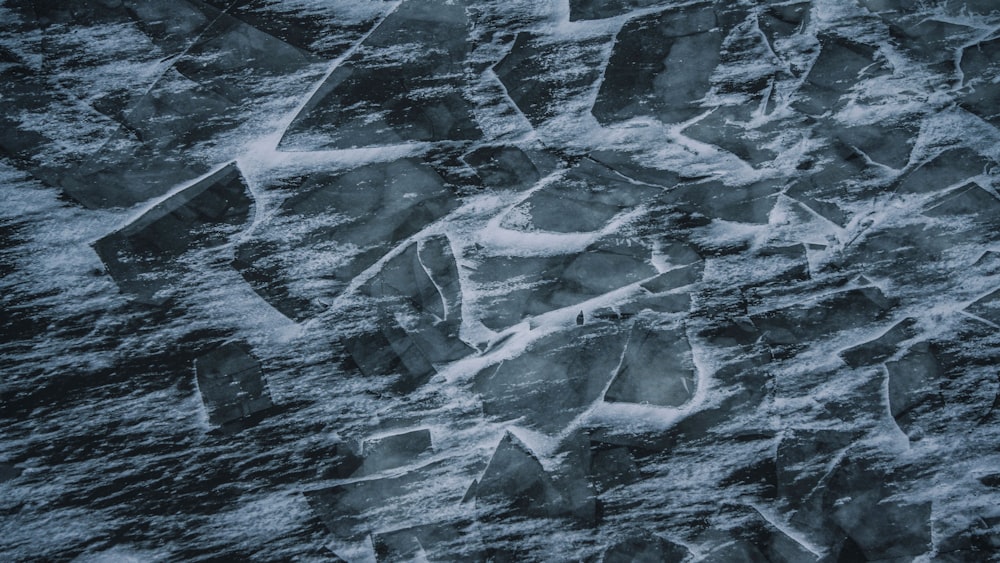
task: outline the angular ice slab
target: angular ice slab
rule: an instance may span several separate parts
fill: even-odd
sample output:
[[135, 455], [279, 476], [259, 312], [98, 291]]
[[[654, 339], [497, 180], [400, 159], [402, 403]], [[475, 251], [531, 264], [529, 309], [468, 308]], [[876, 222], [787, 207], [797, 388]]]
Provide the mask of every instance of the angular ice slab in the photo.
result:
[[354, 362], [365, 375], [400, 374], [392, 389], [398, 392], [409, 392], [428, 380], [435, 372], [433, 365], [458, 360], [472, 353], [473, 349], [458, 337], [462, 322], [462, 294], [457, 265], [446, 236], [433, 236], [412, 244], [384, 264], [378, 273], [360, 288], [360, 293], [373, 299], [365, 304], [367, 315], [374, 320], [375, 328], [346, 338], [343, 345]]
[[[585, 37], [553, 41], [546, 36], [528, 32], [520, 32], [516, 36], [508, 54], [494, 66], [493, 70], [504, 86], [510, 99], [530, 122], [537, 126], [558, 113], [566, 99], [585, 93], [600, 77], [599, 61], [603, 56], [603, 49], [607, 39], [603, 36], [595, 38]], [[595, 64], [581, 64], [592, 60]], [[569, 67], [573, 72], [566, 72]]]
[[608, 547], [602, 556], [601, 563], [615, 563], [678, 562], [686, 560], [690, 553], [686, 547], [656, 535], [636, 533]]
[[364, 293], [385, 302], [407, 308], [418, 314], [427, 315], [435, 324], [460, 322], [462, 313], [462, 291], [457, 264], [451, 250], [449, 239], [444, 235], [436, 235], [408, 245], [405, 250], [386, 262], [375, 276], [361, 288]]
[[758, 16], [758, 27], [764, 34], [774, 52], [777, 39], [786, 39], [800, 31], [809, 23], [812, 4], [810, 0], [795, 2], [768, 2], [769, 6]]
[[230, 235], [247, 222], [252, 204], [251, 196], [236, 164], [230, 164], [213, 174], [169, 197], [120, 230], [110, 234], [94, 243], [94, 248], [121, 290], [143, 303], [160, 305], [169, 298], [168, 293], [159, 293], [173, 283], [178, 266], [177, 261], [186, 251], [215, 247], [228, 242]]
[[[371, 13], [370, 19], [356, 17], [356, 24], [346, 20], [344, 12], [352, 16], [349, 4], [335, 7], [330, 14], [319, 7], [314, 14], [309, 8], [287, 3], [276, 3], [269, 0], [205, 0], [220, 9], [226, 9], [229, 15], [302, 51], [327, 60], [332, 60], [350, 48], [355, 40], [374, 25], [377, 6], [368, 9]], [[354, 8], [359, 12], [365, 12], [365, 6]]]
[[919, 500], [908, 500], [905, 495], [897, 495], [899, 488], [893, 476], [886, 475], [871, 459], [850, 457], [845, 457], [832, 472], [827, 481], [820, 486], [824, 505], [827, 509], [833, 522], [845, 532], [869, 561], [886, 560], [920, 555], [929, 549], [931, 542], [931, 503]]
[[402, 433], [367, 439], [363, 444], [362, 454], [363, 462], [355, 475], [368, 475], [403, 466], [413, 462], [417, 456], [431, 449], [431, 432], [427, 429], [420, 429]]
[[724, 36], [714, 9], [706, 4], [680, 8], [671, 8], [627, 22], [618, 35], [592, 113], [603, 124], [627, 120], [635, 117], [652, 116], [666, 123], [676, 123], [695, 117], [701, 110], [697, 103], [709, 91], [711, 75], [719, 60], [719, 53]]
[[251, 353], [246, 344], [236, 343], [228, 343], [196, 359], [194, 364], [199, 388], [202, 398], [209, 413], [209, 421], [214, 425], [224, 425], [245, 419], [268, 409], [273, 405], [265, 383], [260, 363]]
[[961, 100], [961, 104], [964, 108], [996, 126], [1000, 127], [1000, 86], [997, 82], [997, 77], [1000, 70], [1000, 38], [995, 38], [964, 48], [960, 62], [959, 67], [964, 79], [964, 84], [969, 91]]
[[[392, 563], [400, 561], [442, 561], [460, 552], [462, 560], [475, 561], [486, 560], [477, 536], [469, 527], [472, 522], [464, 521], [429, 524], [379, 532], [371, 535], [377, 563]], [[449, 555], [436, 555], [437, 550], [440, 550]]]
[[849, 366], [858, 367], [882, 361], [893, 355], [901, 342], [914, 337], [917, 333], [914, 327], [916, 319], [908, 318], [895, 325], [879, 337], [871, 341], [861, 344], [840, 352], [840, 355]]
[[889, 30], [894, 39], [912, 56], [919, 59], [942, 67], [946, 65], [950, 66], [955, 57], [955, 52], [957, 48], [966, 43], [975, 30], [969, 26], [931, 18], [909, 16], [909, 18], [893, 17], [885, 18], [892, 21]]
[[939, 391], [943, 370], [929, 343], [923, 342], [913, 346], [897, 360], [885, 363], [888, 376], [888, 396], [890, 413], [902, 430], [908, 434], [917, 417], [916, 408], [940, 398]]
[[902, 177], [895, 189], [899, 193], [905, 194], [918, 193], [929, 193], [938, 191], [986, 171], [990, 161], [971, 149], [965, 148], [948, 149], [920, 164]]
[[782, 186], [776, 182], [764, 180], [746, 185], [729, 186], [717, 181], [682, 184], [662, 197], [663, 201], [683, 212], [728, 221], [759, 224], [766, 224]]
[[570, 21], [597, 19], [607, 18], [625, 14], [635, 9], [659, 5], [666, 5], [671, 3], [667, 0], [569, 0]]
[[323, 308], [323, 301], [335, 298], [355, 277], [374, 264], [396, 245], [457, 207], [458, 202], [441, 177], [428, 165], [417, 159], [403, 159], [391, 162], [367, 165], [342, 173], [319, 173], [294, 181], [296, 193], [282, 204], [274, 231], [262, 231], [258, 236], [238, 249], [234, 265], [255, 290], [275, 308], [290, 318], [300, 320], [310, 318]]
[[[837, 225], [844, 226], [849, 219], [848, 213], [842, 208], [843, 202], [849, 195], [848, 186], [853, 182], [863, 179], [870, 168], [864, 157], [852, 148], [836, 141], [817, 154], [814, 158], [828, 161], [819, 170], [803, 175], [784, 191], [786, 195], [800, 202], [816, 214]], [[808, 161], [810, 170], [814, 165], [814, 161]]]
[[474, 487], [477, 507], [484, 518], [491, 519], [514, 515], [529, 517], [572, 517], [586, 522], [595, 520], [595, 499], [576, 499], [568, 490], [564, 491], [545, 470], [533, 452], [520, 440], [508, 431], [498, 445], [485, 471]]
[[557, 181], [536, 191], [512, 209], [501, 225], [508, 228], [530, 231], [536, 230], [563, 233], [599, 231], [618, 215], [634, 209], [663, 191], [659, 188], [627, 182], [612, 169], [586, 157]]
[[833, 334], [837, 332], [871, 325], [884, 318], [891, 306], [891, 301], [887, 299], [877, 287], [865, 287], [835, 293], [811, 303], [796, 304], [783, 309], [751, 315], [752, 322], [763, 334], [763, 339], [772, 345], [797, 347], [813, 339]]
[[938, 218], [954, 218], [965, 216], [979, 223], [996, 224], [1000, 219], [1000, 199], [974, 182], [959, 187], [939, 200], [933, 203], [931, 208], [924, 211], [923, 215]]
[[785, 431], [776, 448], [775, 459], [777, 490], [779, 497], [793, 508], [798, 506], [821, 484], [829, 469], [829, 465], [843, 450], [851, 445], [857, 437], [855, 433], [839, 429], [790, 429]]
[[383, 321], [374, 332], [367, 332], [343, 339], [343, 345], [350, 358], [362, 373], [369, 376], [380, 376], [397, 374], [398, 377], [391, 387], [392, 392], [409, 393], [429, 380], [436, 372], [426, 353], [405, 330], [391, 321]]
[[652, 251], [639, 241], [610, 236], [599, 240], [580, 253], [548, 257], [483, 257], [470, 277], [485, 292], [501, 292], [478, 305], [481, 309], [480, 319], [488, 328], [499, 329], [517, 324], [526, 318], [576, 304], [657, 275], [657, 271], [651, 263]]
[[702, 534], [708, 545], [717, 544], [706, 556], [704, 561], [735, 562], [812, 563], [820, 561], [820, 556], [810, 550], [766, 519], [754, 508], [741, 505], [723, 505], [718, 517], [728, 517], [727, 520], [738, 525], [729, 524], [726, 531], [711, 529]]
[[607, 402], [623, 402], [668, 407], [681, 407], [693, 397], [697, 389], [697, 373], [692, 360], [690, 344], [684, 332], [674, 329], [647, 326], [637, 323], [630, 335], [623, 359], [604, 397]]
[[368, 519], [373, 513], [391, 511], [395, 509], [398, 513], [402, 507], [392, 504], [442, 467], [440, 462], [424, 466], [399, 476], [353, 482], [316, 490], [306, 491], [304, 494], [312, 510], [339, 541], [352, 541], [361, 540], [371, 532], [373, 525]]
[[384, 323], [399, 325], [432, 363], [443, 363], [457, 360], [469, 354], [474, 350], [458, 338], [462, 322], [462, 305], [463, 295], [456, 261], [452, 254], [448, 237], [433, 236], [408, 246], [406, 250], [388, 261], [377, 274], [361, 288], [361, 292], [375, 299], [372, 315]]
[[875, 62], [876, 51], [873, 47], [834, 35], [822, 35], [818, 37], [820, 44], [820, 53], [814, 62], [802, 87], [797, 94], [798, 98], [794, 105], [795, 109], [809, 115], [821, 115], [832, 110], [840, 100], [858, 81], [867, 76]]
[[967, 311], [1000, 327], [1000, 289], [998, 289], [978, 299], [966, 308]]
[[477, 175], [485, 186], [498, 189], [523, 189], [534, 185], [540, 178], [542, 174], [540, 168], [548, 172], [548, 161], [555, 161], [554, 157], [528, 152], [516, 146], [482, 146], [466, 154], [461, 158], [464, 162], [474, 169]]
[[534, 429], [555, 434], [600, 398], [619, 363], [626, 336], [615, 323], [593, 323], [541, 338], [519, 356], [485, 369], [475, 376], [473, 390], [482, 395], [484, 413], [491, 416], [522, 419], [520, 423]]
[[335, 69], [291, 124], [280, 144], [284, 150], [313, 150], [338, 149], [419, 141], [454, 141], [479, 139], [481, 133], [467, 101], [455, 81], [461, 81], [465, 71], [464, 62], [469, 49], [469, 23], [464, 2], [439, 0], [406, 0], [367, 37], [355, 53]]
[[185, 43], [169, 54], [177, 59], [136, 97], [113, 93], [94, 101], [94, 108], [120, 124], [119, 130], [88, 159], [60, 178], [59, 184], [70, 197], [89, 207], [128, 206], [163, 194], [175, 184], [195, 177], [207, 171], [214, 162], [190, 157], [199, 152], [193, 148], [204, 143], [217, 144], [269, 103], [288, 81], [287, 77], [305, 69], [315, 61], [309, 54], [206, 4], [184, 1], [166, 3], [158, 2], [137, 2], [131, 10], [155, 42], [162, 35], [162, 43], [177, 34], [184, 36]]

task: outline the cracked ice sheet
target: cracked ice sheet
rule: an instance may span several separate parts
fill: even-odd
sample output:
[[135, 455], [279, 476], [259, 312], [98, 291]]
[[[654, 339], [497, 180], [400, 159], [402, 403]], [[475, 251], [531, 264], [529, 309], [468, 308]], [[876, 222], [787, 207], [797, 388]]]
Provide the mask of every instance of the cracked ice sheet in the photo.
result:
[[[440, 478], [444, 488], [461, 493], [480, 472], [463, 464], [487, 460], [505, 428], [480, 419], [477, 398], [457, 385], [477, 360], [453, 365], [409, 401], [376, 396], [382, 381], [361, 379], [338, 368], [331, 342], [355, 321], [331, 316], [304, 327], [294, 325], [263, 304], [224, 264], [225, 254], [194, 254], [184, 262], [196, 273], [178, 287], [186, 313], [167, 322], [128, 307], [107, 277], [88, 275], [99, 263], [86, 247], [133, 213], [83, 211], [58, 203], [55, 194], [12, 172], [3, 178], [4, 221], [21, 225], [15, 235], [29, 241], [10, 245], [16, 271], [3, 279], [5, 300], [45, 324], [46, 334], [18, 333], [29, 345], [6, 345], [18, 376], [4, 382], [5, 388], [43, 388], [57, 375], [62, 383], [126, 357], [150, 355], [197, 329], [248, 341], [262, 357], [275, 403], [294, 405], [285, 417], [248, 432], [245, 442], [200, 437], [209, 428], [188, 379], [189, 363], [137, 367], [135, 378], [106, 378], [100, 388], [63, 410], [39, 398], [23, 419], [8, 425], [14, 439], [4, 444], [4, 453], [40, 452], [22, 461], [27, 470], [19, 496], [26, 501], [12, 545], [18, 550], [39, 547], [37, 539], [22, 532], [49, 515], [44, 531], [54, 540], [38, 555], [57, 557], [80, 546], [92, 536], [135, 524], [109, 506], [83, 515], [71, 508], [47, 510], [34, 503], [59, 501], [67, 488], [87, 490], [95, 475], [126, 476], [176, 455], [222, 477], [241, 459], [296, 482], [289, 486], [239, 467], [229, 481], [264, 483], [265, 490], [250, 493], [211, 516], [169, 513], [147, 517], [156, 538], [169, 537], [178, 522], [206, 525], [197, 537], [206, 551], [254, 550], [261, 539], [275, 540], [257, 556], [278, 558], [299, 553], [301, 544], [319, 545], [328, 537], [323, 530], [285, 537], [279, 530], [304, 527], [309, 508], [294, 494], [301, 488], [333, 483], [316, 476], [318, 462], [301, 457], [337, 434], [360, 438], [393, 426], [428, 425], [444, 458], [460, 460]], [[847, 273], [813, 267], [814, 282], [793, 285], [786, 295], [764, 296], [766, 308], [787, 305], [829, 291], [843, 276], [866, 274], [875, 261], [851, 261], [853, 249], [881, 231], [909, 225], [947, 226], [970, 237], [946, 248], [937, 267], [967, 274], [919, 286], [885, 273], [874, 280], [886, 293], [902, 300], [892, 319], [912, 314], [920, 319], [926, 338], [948, 339], [974, 324], [953, 314], [994, 289], [991, 274], [972, 265], [979, 257], [978, 228], [968, 219], [942, 224], [917, 217], [929, 200], [900, 197], [873, 215], [869, 200], [839, 200], [858, 220], [836, 229], [823, 222], [773, 216], [764, 229], [714, 223], [702, 232], [710, 240], [724, 235], [764, 247], [774, 239], [831, 243], [823, 256], [825, 265], [847, 263]], [[660, 533], [679, 534], [671, 519], [691, 523], [716, 504], [718, 476], [770, 455], [770, 439], [737, 443], [702, 439], [644, 467], [653, 479], [609, 493], [610, 517], [597, 536], [559, 524], [528, 522], [489, 526], [497, 535], [526, 533], [523, 544], [541, 559], [582, 558], [596, 553], [639, 519]], [[829, 141], [820, 136], [791, 132], [778, 157], [758, 172], [717, 149], [690, 141], [674, 130], [652, 122], [635, 122], [616, 128], [599, 128], [580, 112], [589, 107], [583, 93], [568, 106], [568, 115], [542, 126], [538, 134], [547, 144], [575, 148], [632, 148], [650, 164], [696, 176], [715, 175], [728, 185], [740, 185], [762, 176], [792, 178], [796, 166]], [[870, 414], [856, 419], [868, 429], [891, 423], [878, 395], [868, 396], [867, 372], [840, 372], [808, 398], [798, 399], [810, 376], [840, 369], [836, 352], [881, 334], [886, 324], [846, 331], [775, 367], [779, 397], [756, 413], [736, 415], [720, 430], [757, 429], [764, 435], [776, 425], [853, 424], [848, 420], [814, 419], [840, 396], [860, 399]], [[890, 433], [889, 450], [899, 452], [898, 463], [915, 462], [948, 470], [915, 479], [913, 499], [935, 501], [935, 512], [963, 516], [989, 509], [994, 496], [975, 480], [995, 470], [995, 429], [987, 424], [958, 442], [939, 432], [912, 443]], [[261, 210], [253, 229], [263, 229], [281, 197], [264, 189], [277, 168], [333, 171], [420, 155], [421, 147], [288, 155], [265, 151], [243, 153], [247, 176]], [[946, 143], [959, 141], [996, 160], [996, 131], [963, 111], [935, 113], [922, 125], [912, 159], [921, 162]], [[521, 196], [489, 194], [465, 200], [463, 210], [434, 227], [466, 245], [495, 242], [490, 222]], [[877, 25], [862, 21], [867, 13], [842, 3], [815, 2], [813, 30], [835, 28], [849, 36], [883, 38]], [[574, 325], [578, 307], [511, 329], [511, 340], [496, 343], [495, 354], [517, 354], [520, 345], [542, 333]], [[520, 233], [494, 248], [505, 253], [532, 244], [528, 252], [551, 255], [586, 246], [584, 239], [521, 238]], [[925, 79], [899, 64], [890, 84], [906, 84], [912, 75], [914, 96], [888, 98], [907, 112], [938, 103], [941, 95], [925, 93]], [[705, 287], [726, 289], [733, 281], [754, 282], [736, 258], [716, 257], [707, 261]], [[61, 433], [83, 420], [79, 435], [105, 435], [107, 459], [84, 458]], [[216, 146], [197, 148], [227, 161], [235, 157], [225, 147], [252, 147], [259, 132], [249, 127]], [[555, 441], [518, 432], [548, 470], [558, 468]], [[891, 103], [862, 107], [860, 98], [839, 119], [893, 116]], [[584, 27], [547, 27], [564, 16], [556, 10], [526, 30], [570, 37]], [[989, 363], [988, 347], [996, 339], [975, 337], [965, 351]], [[405, 511], [397, 517], [373, 513], [372, 528], [390, 528], [414, 515]], [[727, 353], [705, 343], [707, 372], [719, 370]], [[416, 507], [434, 500], [439, 488], [427, 487], [406, 498]], [[612, 32], [626, 17], [591, 25], [581, 35]], [[960, 383], [990, 382], [986, 368], [968, 369]], [[174, 440], [182, 453], [137, 450]], [[295, 95], [264, 112], [278, 120]], [[167, 540], [159, 553], [183, 554], [186, 547]], [[466, 331], [472, 342], [489, 342], [494, 333]], [[964, 414], [949, 429], [957, 434], [967, 432]], [[45, 469], [76, 455], [56, 476]], [[668, 431], [682, 418], [672, 418], [653, 430]], [[624, 411], [616, 426], [641, 417]], [[41, 121], [38, 125], [65, 133], [66, 127]], [[447, 517], [455, 508], [428, 503]], [[695, 304], [711, 302], [710, 295], [696, 295]], [[869, 82], [865, 95], [883, 95]], [[637, 509], [626, 508], [635, 497], [644, 500]], [[988, 29], [989, 19], [967, 18]], [[708, 389], [725, 395], [722, 383]], [[468, 293], [463, 304], [483, 297]], [[186, 448], [205, 453], [191, 459]], [[587, 314], [606, 303], [587, 305]]]

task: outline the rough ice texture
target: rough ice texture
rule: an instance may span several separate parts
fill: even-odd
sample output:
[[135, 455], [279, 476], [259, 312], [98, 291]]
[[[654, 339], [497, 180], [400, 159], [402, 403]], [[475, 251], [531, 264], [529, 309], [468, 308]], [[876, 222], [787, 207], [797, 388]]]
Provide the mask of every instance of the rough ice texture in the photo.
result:
[[0, 544], [3, 560], [169, 561], [990, 561], [1000, 553], [1000, 280], [1000, 6], [992, 0], [83, 0], [66, 2], [0, 0]]

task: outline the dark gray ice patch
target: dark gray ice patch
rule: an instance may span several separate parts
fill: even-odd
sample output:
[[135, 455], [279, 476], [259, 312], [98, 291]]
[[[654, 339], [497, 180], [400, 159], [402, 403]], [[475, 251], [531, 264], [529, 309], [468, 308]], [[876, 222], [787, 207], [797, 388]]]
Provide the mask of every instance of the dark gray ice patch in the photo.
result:
[[635, 117], [650, 116], [666, 123], [676, 123], [692, 118], [703, 110], [696, 104], [709, 90], [712, 72], [718, 63], [723, 34], [719, 28], [715, 11], [709, 6], [694, 6], [681, 9], [668, 9], [663, 12], [641, 17], [627, 22], [618, 35], [592, 113], [603, 124], [624, 121]]
[[521, 418], [526, 426], [545, 432], [556, 433], [598, 400], [614, 373], [627, 337], [620, 329], [610, 322], [585, 325], [543, 337], [518, 356], [485, 369], [477, 374], [472, 389], [482, 396], [484, 413], [502, 419]]
[[471, 106], [454, 82], [461, 81], [465, 71], [464, 63], [469, 50], [469, 23], [464, 3], [439, 0], [409, 0], [404, 2], [367, 37], [355, 53], [335, 69], [291, 124], [280, 144], [285, 150], [311, 150], [338, 149], [419, 141], [457, 141], [478, 139], [482, 134], [472, 112]]
[[615, 376], [604, 397], [604, 401], [632, 403], [666, 407], [680, 407], [692, 399], [697, 390], [697, 371], [693, 363], [691, 346], [685, 333], [681, 330], [644, 326], [637, 324], [630, 334], [624, 356]]
[[209, 414], [209, 421], [215, 425], [223, 425], [240, 421], [266, 410], [273, 406], [263, 375], [260, 362], [253, 357], [245, 344], [237, 343], [229, 343], [197, 358], [194, 363], [199, 388], [204, 402]]
[[[337, 297], [353, 279], [374, 264], [399, 243], [445, 215], [458, 206], [457, 198], [433, 169], [419, 160], [404, 159], [396, 161], [363, 166], [340, 174], [316, 174], [300, 180], [293, 195], [281, 207], [278, 224], [273, 231], [259, 231], [256, 237], [238, 247], [234, 265], [253, 288], [275, 308], [294, 320], [308, 319], [323, 309], [323, 302]], [[320, 287], [297, 289], [304, 279], [293, 272], [316, 252], [334, 254], [331, 266], [310, 272]], [[288, 233], [298, 222], [307, 225], [307, 229], [293, 236]], [[292, 247], [304, 248], [310, 254], [290, 251]], [[279, 226], [286, 221], [292, 228]]]
[[231, 235], [249, 219], [252, 200], [243, 178], [235, 164], [230, 165], [161, 202], [124, 228], [106, 236], [94, 243], [94, 248], [122, 291], [145, 303], [162, 304], [170, 295], [157, 293], [175, 283], [179, 265], [176, 261], [187, 251], [214, 247], [227, 243]]

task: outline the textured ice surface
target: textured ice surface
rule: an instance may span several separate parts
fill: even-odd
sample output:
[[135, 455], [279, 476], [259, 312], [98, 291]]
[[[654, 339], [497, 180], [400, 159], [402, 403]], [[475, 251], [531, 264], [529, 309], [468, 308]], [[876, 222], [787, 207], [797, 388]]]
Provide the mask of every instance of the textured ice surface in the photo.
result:
[[118, 0], [0, 0], [0, 520], [0, 559], [7, 561], [561, 561], [980, 562], [1000, 558], [1000, 370], [1000, 3], [990, 0]]

